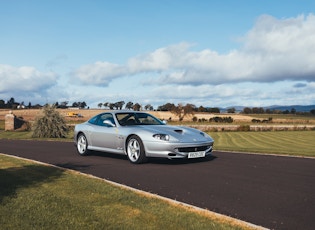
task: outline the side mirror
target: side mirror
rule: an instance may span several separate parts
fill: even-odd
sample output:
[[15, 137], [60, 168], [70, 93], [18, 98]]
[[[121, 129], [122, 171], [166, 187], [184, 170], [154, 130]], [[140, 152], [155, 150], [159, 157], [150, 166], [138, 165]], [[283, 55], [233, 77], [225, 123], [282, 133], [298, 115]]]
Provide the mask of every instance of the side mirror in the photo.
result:
[[110, 120], [105, 120], [104, 119], [103, 124], [105, 124], [111, 127], [115, 127], [117, 125], [113, 124]]

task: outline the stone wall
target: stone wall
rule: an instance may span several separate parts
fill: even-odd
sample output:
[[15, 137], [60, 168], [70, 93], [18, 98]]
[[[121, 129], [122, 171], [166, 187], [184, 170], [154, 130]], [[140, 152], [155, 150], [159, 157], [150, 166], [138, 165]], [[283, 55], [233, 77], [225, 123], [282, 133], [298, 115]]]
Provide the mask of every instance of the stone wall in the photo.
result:
[[5, 116], [5, 131], [13, 131], [14, 129], [14, 120], [15, 116], [13, 114], [11, 110], [10, 113], [6, 115]]
[[5, 117], [5, 131], [13, 131], [19, 129], [27, 130], [28, 128], [28, 122], [25, 121], [21, 118], [16, 117], [12, 112], [11, 110]]

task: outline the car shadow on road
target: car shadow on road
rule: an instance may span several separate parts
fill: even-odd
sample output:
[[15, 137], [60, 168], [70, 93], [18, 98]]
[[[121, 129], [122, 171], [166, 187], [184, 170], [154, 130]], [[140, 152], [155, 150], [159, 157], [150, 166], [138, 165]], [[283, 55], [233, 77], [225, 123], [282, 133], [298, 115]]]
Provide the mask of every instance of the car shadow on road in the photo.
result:
[[156, 164], [163, 164], [176, 165], [189, 164], [204, 163], [212, 161], [216, 159], [218, 157], [211, 155], [203, 158], [189, 159], [175, 159], [157, 158], [149, 158], [147, 163]]
[[[166, 164], [173, 165], [190, 164], [203, 163], [210, 162], [218, 158], [216, 156], [212, 154], [205, 157], [192, 159], [186, 159], [188, 158], [183, 159], [179, 158], [180, 159], [175, 159], [159, 158], [151, 157], [143, 164], [163, 164], [168, 165]], [[113, 160], [129, 161], [127, 156], [125, 155], [106, 152], [101, 151], [97, 151], [93, 150], [95, 151], [90, 151], [88, 155], [84, 156], [80, 156], [83, 158], [95, 157], [106, 158], [115, 159]], [[58, 164], [57, 166], [64, 168], [66, 168], [76, 170], [81, 170], [89, 167], [91, 165], [79, 164], [72, 164], [66, 163], [64, 164]]]
[[[158, 158], [154, 158], [152, 157], [147, 159], [149, 160], [143, 164], [166, 164], [173, 165], [188, 164], [203, 163], [212, 161], [216, 159], [217, 157], [213, 155], [210, 155], [203, 158], [187, 159], [176, 159]], [[104, 157], [113, 159], [124, 160], [128, 161], [128, 159], [126, 155], [115, 154], [111, 153], [95, 151], [92, 151], [89, 155], [89, 156]]]
[[91, 151], [89, 154], [89, 156], [105, 157], [114, 158], [112, 159], [117, 159], [128, 160], [127, 156], [125, 155], [111, 153], [98, 151]]

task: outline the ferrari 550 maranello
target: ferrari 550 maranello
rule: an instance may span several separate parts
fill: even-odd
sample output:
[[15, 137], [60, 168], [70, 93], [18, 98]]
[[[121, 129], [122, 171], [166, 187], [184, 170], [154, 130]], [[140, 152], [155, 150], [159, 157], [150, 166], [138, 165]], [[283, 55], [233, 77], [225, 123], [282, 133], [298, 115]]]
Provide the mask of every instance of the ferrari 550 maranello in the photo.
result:
[[205, 157], [211, 154], [214, 141], [209, 135], [199, 130], [182, 126], [173, 126], [169, 125], [150, 114], [144, 112], [132, 111], [123, 111], [112, 111], [101, 113], [93, 117], [89, 120], [81, 124], [75, 125], [74, 140], [78, 153], [83, 156], [88, 154], [93, 150], [127, 155], [130, 162], [137, 164], [145, 162], [150, 157], [157, 157], [173, 159], [180, 158], [196, 158]]

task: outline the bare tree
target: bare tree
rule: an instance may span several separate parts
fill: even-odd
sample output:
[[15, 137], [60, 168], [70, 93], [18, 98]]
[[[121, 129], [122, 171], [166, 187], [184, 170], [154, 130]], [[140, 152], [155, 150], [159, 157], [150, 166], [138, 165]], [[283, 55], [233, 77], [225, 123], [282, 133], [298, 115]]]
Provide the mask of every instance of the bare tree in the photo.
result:
[[196, 108], [196, 106], [192, 104], [186, 104], [185, 106], [181, 104], [178, 104], [178, 106], [175, 106], [171, 112], [175, 114], [177, 117], [178, 115], [179, 120], [181, 121], [183, 120], [185, 116], [192, 115], [194, 115], [194, 112]]

